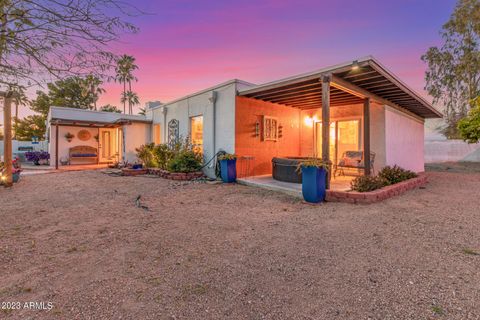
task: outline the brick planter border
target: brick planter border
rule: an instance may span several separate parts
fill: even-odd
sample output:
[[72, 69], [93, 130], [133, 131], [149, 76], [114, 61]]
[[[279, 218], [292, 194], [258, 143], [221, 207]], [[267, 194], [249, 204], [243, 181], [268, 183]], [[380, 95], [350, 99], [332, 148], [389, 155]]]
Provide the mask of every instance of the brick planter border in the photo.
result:
[[147, 169], [149, 174], [151, 174], [159, 176], [166, 179], [175, 180], [187, 181], [202, 177], [204, 176], [203, 172], [199, 171], [200, 172], [179, 173], [173, 173], [166, 170], [164, 170], [156, 168], [151, 168]]
[[369, 192], [341, 191], [335, 191], [327, 190], [326, 201], [333, 202], [342, 202], [364, 204], [374, 203], [402, 194], [407, 191], [424, 185], [428, 182], [426, 174], [421, 174], [417, 177], [392, 185], [384, 187], [380, 189]]

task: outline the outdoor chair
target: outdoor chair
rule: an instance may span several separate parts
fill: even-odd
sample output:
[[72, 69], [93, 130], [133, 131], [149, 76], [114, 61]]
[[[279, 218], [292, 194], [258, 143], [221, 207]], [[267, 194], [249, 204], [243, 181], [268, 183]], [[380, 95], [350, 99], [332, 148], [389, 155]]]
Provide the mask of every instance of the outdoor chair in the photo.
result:
[[[341, 175], [345, 176], [345, 169], [350, 170], [348, 169], [354, 170], [360, 172], [365, 170], [364, 153], [363, 151], [345, 151], [342, 156], [339, 162], [335, 165], [334, 172], [334, 177]], [[374, 169], [375, 153], [370, 151], [370, 168], [373, 175], [374, 173]]]

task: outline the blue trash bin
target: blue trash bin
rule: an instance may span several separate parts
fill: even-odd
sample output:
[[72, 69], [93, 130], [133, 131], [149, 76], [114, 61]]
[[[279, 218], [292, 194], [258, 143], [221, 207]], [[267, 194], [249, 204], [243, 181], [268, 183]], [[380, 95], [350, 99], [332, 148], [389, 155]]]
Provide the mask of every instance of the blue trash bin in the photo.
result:
[[326, 190], [326, 176], [327, 172], [324, 168], [320, 167], [310, 166], [302, 166], [302, 192], [304, 200], [311, 203], [317, 203], [325, 200]]
[[234, 160], [220, 160], [220, 170], [222, 181], [226, 183], [231, 183], [236, 181], [236, 159], [232, 159]]

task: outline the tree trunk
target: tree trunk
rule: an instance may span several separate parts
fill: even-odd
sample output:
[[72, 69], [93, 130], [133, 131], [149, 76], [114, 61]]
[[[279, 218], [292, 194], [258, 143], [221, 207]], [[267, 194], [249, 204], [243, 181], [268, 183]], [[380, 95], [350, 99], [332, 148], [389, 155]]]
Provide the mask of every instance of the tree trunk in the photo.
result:
[[[131, 103], [132, 103], [130, 98], [129, 101], [129, 114], [132, 114], [133, 112], [133, 111]], [[129, 90], [130, 94], [132, 92], [131, 89], [131, 82], [129, 79]]]
[[17, 136], [16, 137], [17, 133], [17, 129], [18, 117], [18, 109], [19, 105], [17, 101], [15, 104], [15, 111], [14, 128], [14, 134], [13, 139], [16, 140]]
[[124, 80], [123, 100], [124, 98], [123, 104], [124, 110], [124, 114], [126, 114], [126, 98], [125, 100], [126, 96], [126, 83]]

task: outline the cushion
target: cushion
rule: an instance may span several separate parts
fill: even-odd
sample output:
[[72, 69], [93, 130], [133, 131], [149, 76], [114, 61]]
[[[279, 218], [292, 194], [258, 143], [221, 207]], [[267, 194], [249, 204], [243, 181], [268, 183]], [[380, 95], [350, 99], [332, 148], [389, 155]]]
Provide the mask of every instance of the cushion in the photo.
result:
[[71, 157], [95, 157], [98, 155], [94, 154], [72, 154]]

